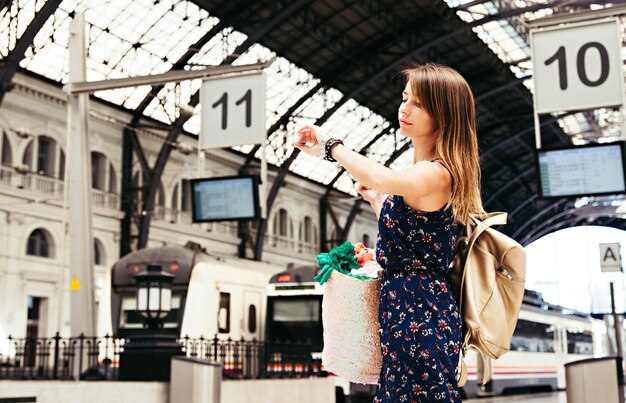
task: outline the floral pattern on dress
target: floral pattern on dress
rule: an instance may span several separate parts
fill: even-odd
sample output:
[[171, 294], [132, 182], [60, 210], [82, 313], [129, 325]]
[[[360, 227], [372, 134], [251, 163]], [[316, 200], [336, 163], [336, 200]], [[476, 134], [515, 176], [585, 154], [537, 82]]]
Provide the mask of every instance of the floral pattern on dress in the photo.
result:
[[461, 398], [456, 376], [461, 344], [461, 319], [457, 305], [448, 286], [445, 276], [454, 255], [457, 229], [452, 212], [448, 208], [430, 212], [416, 211], [407, 205], [401, 196], [391, 195], [384, 201], [380, 214], [378, 238], [376, 248], [378, 261], [383, 269], [379, 307], [379, 330], [383, 362], [374, 403], [419, 402], [460, 402]]

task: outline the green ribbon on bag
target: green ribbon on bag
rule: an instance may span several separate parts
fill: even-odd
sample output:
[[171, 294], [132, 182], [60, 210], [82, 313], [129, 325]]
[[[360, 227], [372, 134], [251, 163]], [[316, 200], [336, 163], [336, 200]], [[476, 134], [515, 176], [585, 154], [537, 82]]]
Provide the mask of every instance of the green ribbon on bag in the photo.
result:
[[322, 253], [317, 256], [318, 262], [322, 270], [315, 276], [314, 280], [319, 282], [322, 286], [328, 279], [333, 270], [336, 270], [344, 274], [349, 275], [351, 270], [356, 269], [360, 267], [354, 255], [354, 245], [350, 242], [345, 242], [326, 253]]

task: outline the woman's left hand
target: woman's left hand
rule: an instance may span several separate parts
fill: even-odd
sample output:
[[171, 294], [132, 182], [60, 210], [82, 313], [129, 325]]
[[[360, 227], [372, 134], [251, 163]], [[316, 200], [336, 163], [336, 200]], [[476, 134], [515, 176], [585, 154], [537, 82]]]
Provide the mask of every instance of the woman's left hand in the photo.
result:
[[319, 137], [321, 136], [319, 127], [314, 125], [304, 125], [296, 131], [296, 138], [294, 144], [295, 147], [309, 155], [316, 157], [320, 157], [322, 155], [322, 151], [320, 147]]

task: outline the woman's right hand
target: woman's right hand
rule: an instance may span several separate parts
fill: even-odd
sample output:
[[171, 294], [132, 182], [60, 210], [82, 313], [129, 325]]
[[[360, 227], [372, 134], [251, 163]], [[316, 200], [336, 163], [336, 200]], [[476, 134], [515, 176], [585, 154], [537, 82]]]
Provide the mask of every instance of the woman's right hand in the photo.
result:
[[367, 201], [371, 204], [374, 205], [374, 204], [379, 202], [381, 198], [381, 195], [375, 190], [367, 187], [357, 182], [355, 186], [356, 189], [359, 194]]
[[373, 189], [367, 187], [357, 182], [355, 185], [357, 192], [368, 202], [369, 202], [373, 209], [377, 218], [379, 217], [380, 212], [383, 202], [384, 196], [377, 191]]

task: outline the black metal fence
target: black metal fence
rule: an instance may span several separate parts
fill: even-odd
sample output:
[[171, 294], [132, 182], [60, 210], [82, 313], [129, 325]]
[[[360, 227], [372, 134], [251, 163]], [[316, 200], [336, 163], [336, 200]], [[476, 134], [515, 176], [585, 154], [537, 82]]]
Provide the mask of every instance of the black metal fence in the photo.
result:
[[[57, 380], [117, 380], [121, 353], [127, 340], [109, 336], [99, 337], [88, 337], [84, 336], [65, 338], [58, 335], [50, 338], [9, 338], [0, 340], [0, 379]], [[223, 340], [216, 337], [210, 339], [185, 337], [177, 341], [182, 345], [184, 354], [190, 357], [213, 360], [222, 364], [223, 379], [257, 379], [319, 376], [324, 374], [321, 370], [321, 359], [311, 355], [311, 346], [307, 344], [284, 342], [276, 343], [253, 340]]]

